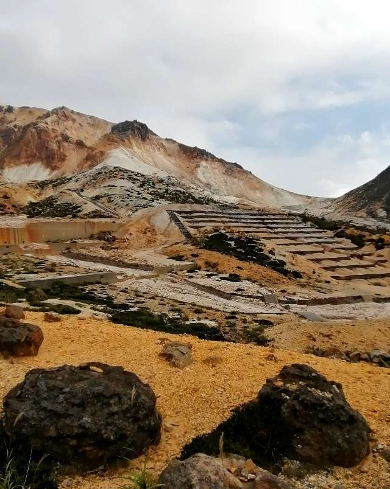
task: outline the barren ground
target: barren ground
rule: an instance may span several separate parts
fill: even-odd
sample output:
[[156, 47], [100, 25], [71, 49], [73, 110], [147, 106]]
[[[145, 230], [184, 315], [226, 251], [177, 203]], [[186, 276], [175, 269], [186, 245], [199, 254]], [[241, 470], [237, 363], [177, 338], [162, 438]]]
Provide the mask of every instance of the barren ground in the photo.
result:
[[[158, 473], [170, 460], [179, 454], [182, 446], [198, 434], [209, 431], [229, 415], [230, 410], [241, 403], [253, 398], [268, 377], [277, 373], [284, 365], [299, 362], [307, 363], [329, 378], [342, 383], [348, 401], [365, 416], [373, 430], [374, 443], [390, 445], [390, 372], [386, 369], [364, 364], [352, 364], [341, 361], [321, 358], [282, 349], [258, 347], [250, 345], [203, 341], [192, 337], [194, 364], [183, 370], [175, 369], [159, 357], [161, 336], [183, 341], [182, 337], [115, 325], [109, 322], [91, 320], [81, 320], [76, 317], [64, 317], [60, 323], [44, 323], [43, 313], [27, 313], [27, 321], [40, 325], [44, 329], [45, 340], [37, 357], [8, 360], [0, 359], [0, 396], [4, 395], [10, 388], [23, 379], [26, 372], [32, 368], [57, 366], [65, 363], [74, 364], [90, 361], [99, 361], [122, 366], [138, 374], [141, 380], [150, 384], [158, 397], [158, 408], [165, 421], [175, 425], [172, 432], [163, 432], [161, 443], [147, 452], [148, 466], [153, 473]], [[340, 481], [345, 489], [371, 488], [384, 489], [390, 487], [389, 465], [378, 455], [373, 454], [361, 466], [351, 469], [333, 469], [328, 473], [316, 474], [322, 485], [310, 485], [310, 477], [299, 483], [299, 487], [315, 487], [332, 488]], [[118, 472], [110, 472], [91, 474], [84, 478], [68, 479], [63, 481], [62, 487], [85, 489], [105, 489], [119, 487]], [[131, 462], [130, 471], [142, 465], [144, 457]], [[295, 324], [295, 330], [320, 327], [312, 324], [306, 326]], [[388, 331], [383, 337], [388, 340]]]

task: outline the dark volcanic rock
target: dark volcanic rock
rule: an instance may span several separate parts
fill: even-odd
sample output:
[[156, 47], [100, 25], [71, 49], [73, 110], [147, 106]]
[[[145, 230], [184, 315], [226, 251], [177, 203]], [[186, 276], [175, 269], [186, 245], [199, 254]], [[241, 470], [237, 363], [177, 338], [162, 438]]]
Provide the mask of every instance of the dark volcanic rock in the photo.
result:
[[356, 466], [369, 452], [369, 441], [370, 429], [364, 418], [348, 404], [340, 384], [327, 379], [307, 365], [295, 364], [284, 368], [276, 377], [269, 379], [260, 391], [256, 399], [236, 409], [228, 420], [221, 424], [211, 434], [195, 438], [182, 452], [182, 457], [187, 457], [193, 453], [204, 451], [208, 453], [218, 453], [218, 441], [223, 431], [225, 450], [249, 456], [255, 461], [263, 464], [266, 460], [271, 464], [283, 457], [311, 463], [318, 466], [334, 465], [348, 467]]
[[3, 353], [14, 356], [36, 356], [42, 343], [44, 338], [42, 330], [38, 326], [27, 323], [24, 323], [16, 319], [8, 318], [4, 316], [0, 316], [0, 353]]
[[369, 439], [370, 429], [364, 418], [348, 404], [343, 393], [341, 384], [330, 381], [307, 365], [295, 364], [289, 367], [284, 367], [278, 376], [268, 380], [259, 393], [257, 403], [265, 409], [265, 416], [268, 426], [279, 426], [282, 444], [286, 456], [318, 465], [334, 465], [349, 467], [357, 465], [369, 452]]
[[111, 129], [111, 133], [121, 136], [130, 135], [135, 136], [139, 138], [144, 141], [151, 135], [156, 135], [148, 127], [147, 125], [143, 123], [136, 120], [132, 121], [126, 121], [113, 125]]
[[89, 469], [98, 467], [114, 456], [138, 457], [150, 444], [159, 442], [161, 420], [155, 408], [156, 398], [151, 388], [146, 384], [142, 383], [134, 373], [128, 372], [121, 367], [114, 367], [99, 363], [89, 363], [77, 367], [65, 365], [57, 368], [32, 370], [26, 374], [25, 380], [10, 391], [4, 399], [4, 427], [9, 437], [13, 440], [29, 446], [77, 469]]

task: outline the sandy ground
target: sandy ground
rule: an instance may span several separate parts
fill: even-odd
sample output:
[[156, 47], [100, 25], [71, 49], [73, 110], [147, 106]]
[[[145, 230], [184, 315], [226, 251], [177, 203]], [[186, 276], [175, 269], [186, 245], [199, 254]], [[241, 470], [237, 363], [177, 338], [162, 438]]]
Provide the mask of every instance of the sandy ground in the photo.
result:
[[277, 319], [274, 326], [266, 330], [267, 337], [273, 340], [273, 346], [299, 352], [303, 352], [309, 348], [318, 348], [325, 349], [331, 347], [339, 348], [342, 352], [349, 351], [354, 351], [369, 352], [377, 349], [382, 350], [390, 351], [390, 318], [359, 321], [355, 320], [345, 321], [309, 322], [293, 316], [284, 316], [283, 319]]
[[[374, 432], [375, 443], [390, 444], [390, 374], [389, 370], [363, 364], [351, 364], [336, 360], [325, 359], [280, 349], [258, 347], [250, 345], [203, 341], [192, 337], [194, 364], [183, 370], [175, 369], [159, 357], [160, 337], [171, 337], [183, 341], [181, 337], [116, 325], [109, 322], [90, 320], [81, 321], [75, 317], [64, 318], [60, 323], [44, 323], [42, 313], [27, 313], [27, 320], [40, 325], [44, 329], [45, 340], [37, 357], [8, 360], [0, 360], [0, 393], [2, 397], [13, 385], [22, 380], [28, 369], [92, 361], [100, 361], [115, 365], [120, 365], [138, 374], [143, 381], [149, 383], [158, 397], [158, 408], [166, 422], [175, 424], [172, 432], [163, 432], [161, 443], [148, 451], [148, 466], [152, 472], [157, 473], [173, 458], [179, 454], [182, 446], [198, 434], [209, 431], [229, 415], [230, 410], [241, 403], [253, 398], [268, 377], [277, 373], [283, 365], [298, 362], [308, 363], [330, 379], [341, 381], [348, 401], [366, 417]], [[370, 456], [361, 466], [353, 469], [334, 469], [327, 476], [327, 485], [315, 486], [332, 488], [339, 479], [345, 489], [371, 488], [384, 489], [390, 487], [389, 465], [379, 456]], [[83, 489], [105, 489], [118, 487], [118, 473], [107, 473], [65, 480], [63, 487]], [[130, 470], [140, 466], [144, 462], [142, 458], [132, 462]], [[211, 365], [204, 361], [210, 357], [221, 359]], [[269, 357], [272, 352], [275, 359]]]

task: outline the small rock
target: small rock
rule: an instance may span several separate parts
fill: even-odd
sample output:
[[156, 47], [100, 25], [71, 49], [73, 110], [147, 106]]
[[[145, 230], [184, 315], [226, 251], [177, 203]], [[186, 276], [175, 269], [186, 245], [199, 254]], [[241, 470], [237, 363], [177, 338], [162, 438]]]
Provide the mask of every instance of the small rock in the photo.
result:
[[324, 351], [322, 356], [325, 357], [329, 358], [347, 360], [348, 358], [339, 348], [335, 347], [331, 347], [329, 348], [328, 348]]
[[261, 474], [257, 476], [255, 480], [251, 484], [246, 487], [249, 489], [293, 489], [291, 485], [278, 477], [265, 470], [261, 470]]
[[158, 483], [162, 484], [164, 489], [239, 489], [243, 488], [242, 483], [232, 474], [222, 466], [220, 460], [200, 453], [196, 454], [184, 461], [172, 461], [160, 475]]
[[353, 362], [359, 362], [361, 358], [361, 353], [358, 351], [356, 351], [349, 354], [349, 359]]
[[360, 357], [360, 361], [370, 362], [371, 360], [370, 355], [367, 353], [362, 353]]
[[192, 345], [188, 343], [173, 342], [169, 342], [164, 344], [163, 349], [159, 355], [163, 357], [170, 362], [171, 365], [178, 368], [184, 368], [192, 363]]
[[58, 313], [52, 312], [46, 312], [44, 315], [44, 320], [48, 322], [57, 322], [61, 321], [61, 317]]
[[381, 350], [375, 350], [370, 353], [370, 355], [371, 361], [375, 363], [379, 363], [380, 361], [381, 360], [385, 362], [389, 361], [390, 359], [390, 355], [388, 352]]
[[21, 321], [3, 316], [0, 316], [0, 351], [1, 353], [19, 357], [24, 356], [36, 356], [43, 341], [44, 337], [41, 328], [35, 325], [21, 322]]
[[9, 318], [16, 319], [18, 320], [25, 319], [25, 315], [24, 310], [21, 306], [10, 304], [8, 304], [5, 309], [5, 316]]
[[169, 423], [163, 423], [163, 427], [164, 431], [168, 432], [172, 432], [174, 427]]

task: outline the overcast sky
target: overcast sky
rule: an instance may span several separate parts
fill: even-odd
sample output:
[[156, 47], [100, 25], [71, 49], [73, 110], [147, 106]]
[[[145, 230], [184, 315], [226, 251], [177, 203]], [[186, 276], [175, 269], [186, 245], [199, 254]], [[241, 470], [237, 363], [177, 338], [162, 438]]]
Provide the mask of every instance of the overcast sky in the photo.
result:
[[128, 119], [139, 119], [160, 135], [205, 148], [226, 159], [238, 162], [264, 180], [290, 190], [313, 195], [336, 196], [372, 178], [390, 163], [390, 27], [390, 2], [386, 0], [129, 0], [20, 0], [16, 1], [0, 0], [0, 103], [51, 108], [63, 105], [116, 122]]

